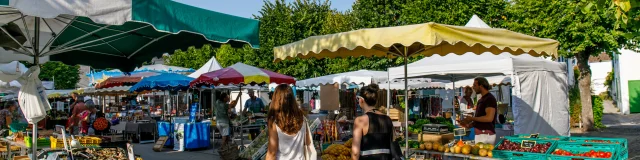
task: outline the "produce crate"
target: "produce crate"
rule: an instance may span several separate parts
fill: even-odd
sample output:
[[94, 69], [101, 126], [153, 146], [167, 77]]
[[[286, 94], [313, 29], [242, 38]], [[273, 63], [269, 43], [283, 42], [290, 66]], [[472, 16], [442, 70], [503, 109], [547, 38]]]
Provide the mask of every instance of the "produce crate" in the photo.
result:
[[618, 160], [625, 160], [629, 159], [628, 156], [628, 149], [622, 149], [624, 150], [620, 150], [618, 153]]
[[[50, 145], [51, 149], [62, 148], [64, 148], [64, 144], [62, 139], [58, 139], [52, 136], [50, 136]], [[68, 139], [67, 140], [67, 144], [70, 145], [70, 141], [72, 140]]]
[[554, 149], [558, 142], [554, 140], [533, 140], [537, 143], [547, 143], [547, 142], [551, 143], [551, 145], [545, 154], [541, 153], [520, 152], [516, 151], [498, 150], [497, 151], [498, 146], [499, 146], [506, 140], [508, 140], [514, 142], [520, 142], [523, 140], [531, 140], [533, 139], [521, 138], [513, 138], [505, 137], [505, 138], [495, 145], [493, 152], [492, 150], [493, 156], [493, 158], [501, 159], [518, 160], [524, 160], [543, 159], [547, 159], [548, 155], [553, 152]]
[[[570, 137], [567, 142], [578, 142], [585, 143], [604, 144], [613, 144], [617, 146], [617, 152], [622, 154], [618, 156], [623, 156], [622, 159], [628, 159], [628, 143], [627, 139], [623, 138], [614, 138], [594, 137]], [[606, 142], [593, 142], [590, 140], [602, 140]], [[586, 140], [587, 142], [584, 141]]]
[[[618, 145], [619, 143], [619, 147], [623, 149], [627, 149], [628, 145], [627, 139], [623, 138], [611, 138], [593, 137], [571, 137], [566, 141], [570, 142], [574, 142], [591, 143], [602, 143], [606, 144], [610, 142], [608, 141], [612, 142], [609, 144], [614, 144]], [[592, 140], [602, 140], [606, 142], [592, 142]]]
[[81, 143], [80, 144], [90, 145], [88, 144], [98, 145], [102, 143], [102, 139], [98, 137], [94, 137], [87, 136], [83, 137], [81, 137], [77, 140]]
[[562, 136], [558, 136], [542, 135], [538, 135], [538, 138], [529, 138], [530, 136], [530, 134], [517, 134], [519, 135], [505, 136], [505, 138], [519, 138], [528, 139], [543, 140], [547, 140], [564, 141], [568, 141], [569, 139], [569, 137]]
[[611, 158], [597, 158], [577, 156], [567, 156], [555, 155], [551, 153], [548, 155], [549, 159], [560, 160], [570, 160], [574, 159], [589, 160], [614, 160], [619, 158], [617, 153], [618, 149], [617, 145], [611, 144], [594, 143], [574, 142], [559, 142], [555, 147], [550, 150], [560, 149], [574, 153], [584, 153], [592, 150], [599, 151], [611, 152], [612, 154]]

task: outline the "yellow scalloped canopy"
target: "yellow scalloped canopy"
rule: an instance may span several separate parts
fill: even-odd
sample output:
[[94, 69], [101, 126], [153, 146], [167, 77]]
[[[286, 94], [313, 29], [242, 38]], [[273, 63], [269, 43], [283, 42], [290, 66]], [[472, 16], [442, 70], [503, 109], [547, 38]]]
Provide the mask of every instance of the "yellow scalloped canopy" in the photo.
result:
[[469, 52], [480, 54], [487, 52], [495, 54], [500, 54], [506, 52], [516, 55], [525, 54], [529, 54], [535, 56], [540, 56], [544, 55], [553, 57], [557, 57], [557, 50], [559, 42], [552, 39], [540, 38], [511, 31], [505, 29], [487, 28], [480, 28], [457, 26], [440, 24], [432, 22], [428, 23], [402, 26], [381, 28], [363, 29], [327, 35], [317, 36], [310, 37], [299, 41], [274, 48], [274, 52], [275, 62], [296, 57], [305, 58], [325, 58], [357, 56], [379, 56], [383, 57], [410, 56], [421, 54], [426, 56], [439, 55], [444, 55], [452, 53], [460, 55]]

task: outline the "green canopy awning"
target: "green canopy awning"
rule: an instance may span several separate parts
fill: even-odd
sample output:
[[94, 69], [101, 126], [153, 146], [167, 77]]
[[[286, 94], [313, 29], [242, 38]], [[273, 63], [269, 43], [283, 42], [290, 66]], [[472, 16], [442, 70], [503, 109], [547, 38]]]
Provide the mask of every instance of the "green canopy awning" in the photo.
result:
[[[0, 23], [9, 24], [18, 24], [26, 35], [34, 37], [34, 27], [39, 26], [39, 38], [16, 39], [17, 44], [22, 44], [22, 47], [12, 47], [16, 52], [33, 56], [44, 57], [49, 56], [51, 61], [59, 61], [71, 65], [78, 64], [87, 65], [97, 68], [116, 68], [126, 71], [131, 71], [141, 64], [165, 53], [172, 53], [177, 49], [185, 49], [190, 46], [200, 47], [205, 44], [216, 46], [227, 43], [235, 47], [241, 47], [246, 44], [254, 48], [259, 48], [258, 29], [260, 24], [257, 20], [238, 17], [187, 5], [169, 0], [111, 0], [107, 1], [79, 0], [70, 4], [66, 1], [16, 0], [0, 0], [0, 18]], [[39, 46], [38, 51], [33, 51], [35, 45]], [[25, 28], [29, 29], [31, 33], [26, 32]], [[10, 47], [16, 45], [5, 45]]]

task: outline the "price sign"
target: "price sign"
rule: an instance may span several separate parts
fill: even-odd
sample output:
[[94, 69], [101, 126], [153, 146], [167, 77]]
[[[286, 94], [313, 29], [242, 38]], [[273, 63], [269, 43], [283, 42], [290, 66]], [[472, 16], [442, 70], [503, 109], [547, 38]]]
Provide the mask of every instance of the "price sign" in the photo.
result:
[[540, 134], [532, 134], [528, 137], [531, 138], [538, 138], [538, 135]]
[[531, 148], [535, 146], [536, 145], [536, 141], [528, 140], [522, 140], [521, 144], [521, 148]]
[[464, 128], [456, 128], [458, 129], [454, 129], [454, 136], [466, 136], [466, 129]]

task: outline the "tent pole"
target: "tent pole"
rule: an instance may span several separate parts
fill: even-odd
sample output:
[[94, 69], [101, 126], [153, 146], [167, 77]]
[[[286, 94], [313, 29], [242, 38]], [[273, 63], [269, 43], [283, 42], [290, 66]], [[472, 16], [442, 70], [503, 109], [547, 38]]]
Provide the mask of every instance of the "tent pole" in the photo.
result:
[[[34, 34], [33, 44], [34, 58], [34, 63], [35, 65], [39, 65], [39, 48], [39, 39], [40, 21], [40, 17], [35, 17]], [[37, 156], [37, 142], [38, 138], [37, 135], [38, 130], [37, 125], [37, 121], [32, 121], [33, 125], [32, 136], [32, 155], [31, 159], [36, 160], [34, 159], [38, 159]], [[28, 28], [27, 26], [24, 27]]]
[[198, 111], [196, 113], [198, 114], [197, 117], [201, 117], [200, 116], [202, 105], [202, 89], [198, 89], [200, 92], [198, 96], [198, 102], [199, 100], [198, 107]]
[[452, 102], [453, 106], [453, 110], [452, 114], [453, 122], [451, 123], [456, 124], [456, 116], [455, 101], [456, 99], [455, 98], [456, 94], [455, 93], [456, 89], [455, 84], [455, 79], [453, 76], [451, 79], [453, 87], [454, 98]]
[[[408, 106], [409, 108], [408, 103], [408, 84], [407, 77], [408, 73], [407, 70], [408, 60], [407, 49], [408, 48], [404, 47], [404, 53], [405, 53], [403, 57], [404, 59], [404, 80], [405, 94], [404, 98], [405, 104], [405, 125], [404, 123], [405, 131], [405, 153], [407, 153], [409, 148], [408, 141]], [[405, 156], [406, 159], [406, 154], [404, 154]]]

